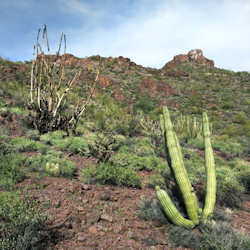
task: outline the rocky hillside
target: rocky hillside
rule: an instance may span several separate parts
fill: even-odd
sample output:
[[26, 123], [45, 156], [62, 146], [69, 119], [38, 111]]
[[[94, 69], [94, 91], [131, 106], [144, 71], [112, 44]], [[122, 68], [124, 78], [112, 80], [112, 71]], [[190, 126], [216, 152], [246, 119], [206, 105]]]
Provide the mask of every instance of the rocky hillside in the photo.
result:
[[[150, 114], [152, 119], [158, 119], [158, 115], [162, 105], [167, 105], [173, 110], [187, 114], [192, 114], [199, 116], [203, 110], [208, 110], [212, 122], [217, 131], [233, 136], [238, 135], [249, 135], [250, 125], [250, 74], [246, 72], [235, 72], [222, 69], [216, 68], [213, 61], [203, 56], [203, 52], [198, 49], [190, 51], [186, 54], [177, 55], [160, 69], [155, 69], [141, 66], [133, 62], [128, 58], [120, 57], [116, 58], [108, 57], [93, 56], [85, 58], [78, 58], [70, 54], [65, 54], [66, 72], [67, 77], [72, 77], [75, 72], [82, 70], [78, 87], [78, 94], [83, 95], [92, 83], [95, 77], [96, 70], [100, 69], [100, 75], [98, 85], [94, 95], [97, 97], [106, 94], [124, 107], [130, 112], [136, 112], [140, 110], [146, 114]], [[17, 82], [20, 86], [29, 86], [31, 62], [20, 63], [16, 63], [4, 60], [0, 60], [0, 80], [4, 86], [6, 82]], [[58, 64], [61, 58], [56, 60], [56, 56], [50, 54], [49, 59]]]

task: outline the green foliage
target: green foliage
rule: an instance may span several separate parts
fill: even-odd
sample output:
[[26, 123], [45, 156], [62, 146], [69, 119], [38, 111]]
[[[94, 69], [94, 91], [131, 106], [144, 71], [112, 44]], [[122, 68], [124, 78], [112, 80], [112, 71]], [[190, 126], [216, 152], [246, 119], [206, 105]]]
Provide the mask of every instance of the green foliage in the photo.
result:
[[182, 228], [184, 227], [173, 226], [169, 229], [168, 234], [167, 240], [170, 241], [172, 246], [176, 247], [181, 246], [198, 250], [210, 249], [213, 250], [233, 250], [231, 249], [240, 250], [245, 250], [249, 249], [250, 245], [250, 238], [242, 233], [237, 233], [231, 230], [227, 224], [224, 223], [216, 225], [211, 224], [201, 225], [198, 227], [199, 233], [193, 231], [188, 229]]
[[231, 158], [235, 157], [239, 157], [242, 156], [244, 150], [242, 146], [241, 148], [241, 145], [237, 143], [228, 141], [221, 141], [215, 140], [213, 143], [213, 147], [214, 149], [219, 151]]
[[218, 167], [216, 171], [217, 175], [217, 188], [216, 199], [218, 203], [218, 204], [232, 208], [236, 207], [236, 208], [241, 206], [241, 196], [244, 192], [245, 190], [244, 186], [240, 184], [234, 172], [229, 169], [231, 168], [225, 167], [220, 167], [219, 169]]
[[63, 153], [54, 151], [48, 151], [46, 155], [43, 155], [39, 153], [38, 155], [27, 158], [25, 163], [26, 165], [27, 166], [31, 168], [31, 170], [41, 172], [46, 172], [46, 166], [47, 162], [55, 164], [59, 164], [60, 172], [59, 176], [71, 177], [73, 176], [76, 169], [75, 164], [65, 158], [64, 159]]
[[151, 140], [148, 138], [138, 138], [134, 137], [127, 141], [127, 144], [119, 148], [119, 152], [129, 153], [134, 154], [138, 156], [151, 156], [155, 154], [153, 146], [151, 144]]
[[134, 109], [137, 110], [142, 111], [146, 114], [147, 114], [155, 109], [155, 108], [158, 103], [159, 102], [155, 99], [151, 98], [147, 95], [143, 95], [139, 94], [141, 95], [137, 95], [136, 101], [134, 105]]
[[32, 152], [37, 150], [38, 148], [38, 144], [37, 142], [32, 140], [25, 137], [17, 137], [13, 139], [12, 139], [10, 143], [11, 144], [14, 151], [23, 152]]
[[24, 108], [16, 107], [0, 107], [0, 113], [4, 113], [8, 112], [18, 115], [26, 115], [26, 112]]
[[109, 162], [113, 165], [128, 168], [130, 168], [137, 171], [140, 170], [144, 170], [151, 171], [155, 169], [161, 169], [165, 167], [167, 163], [164, 163], [162, 159], [155, 157], [157, 156], [137, 156], [139, 155], [121, 151], [123, 152], [118, 152], [118, 153], [111, 157]]
[[107, 133], [112, 133], [116, 134], [129, 135], [131, 136], [137, 133], [138, 127], [138, 123], [135, 115], [129, 114], [125, 108], [111, 97], [105, 95], [101, 95], [97, 101], [99, 107], [97, 109], [90, 105], [87, 110], [87, 116], [90, 120], [94, 121], [93, 126], [93, 130], [101, 131]]
[[147, 221], [152, 220], [156, 220], [162, 223], [163, 224], [168, 224], [168, 220], [165, 215], [159, 202], [159, 201], [153, 198], [148, 198], [142, 197], [141, 200], [140, 207], [140, 211], [138, 214], [139, 218], [140, 218]]
[[139, 175], [134, 171], [132, 169], [128, 169], [121, 167], [117, 166], [113, 166], [109, 164], [102, 163], [102, 164], [84, 169], [82, 171], [83, 180], [88, 183], [94, 183], [105, 184], [123, 186], [138, 188], [141, 188], [141, 179]]
[[49, 145], [52, 145], [59, 149], [69, 152], [73, 154], [79, 154], [83, 156], [88, 156], [91, 154], [90, 153], [87, 141], [82, 137], [65, 136], [67, 134], [63, 131], [54, 131], [56, 132], [51, 132], [41, 135], [40, 140], [45, 143]]
[[41, 209], [35, 209], [36, 203], [28, 197], [23, 198], [21, 199], [17, 193], [4, 192], [0, 194], [0, 250], [16, 250], [20, 249], [24, 250], [33, 249], [39, 240], [39, 231], [43, 230], [46, 217], [41, 213]]
[[0, 167], [0, 188], [8, 189], [12, 188], [15, 184], [23, 180], [25, 176], [24, 172], [23, 172], [22, 168], [24, 165], [25, 159], [26, 158], [19, 154], [7, 154], [1, 156]]
[[174, 125], [174, 129], [179, 137], [182, 139], [186, 139], [187, 140], [193, 138], [202, 138], [202, 125], [201, 121], [196, 118], [197, 117], [179, 115], [180, 116], [177, 116], [173, 124]]
[[165, 179], [161, 174], [157, 173], [156, 174], [150, 175], [148, 178], [147, 182], [147, 186], [154, 189], [156, 187], [154, 186], [159, 186], [161, 188], [165, 188], [166, 186], [166, 181]]

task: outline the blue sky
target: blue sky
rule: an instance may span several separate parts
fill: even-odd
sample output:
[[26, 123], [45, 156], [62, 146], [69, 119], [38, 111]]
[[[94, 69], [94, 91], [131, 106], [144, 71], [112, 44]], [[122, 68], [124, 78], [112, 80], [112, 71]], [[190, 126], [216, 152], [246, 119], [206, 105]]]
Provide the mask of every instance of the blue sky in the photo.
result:
[[133, 61], [144, 66], [159, 68], [172, 59], [176, 55], [182, 53], [186, 54], [189, 50], [198, 48], [202, 50], [206, 57], [215, 61], [215, 66], [236, 71], [250, 71], [250, 0], [129, 0], [0, 0], [0, 56], [15, 61], [32, 60], [32, 50], [38, 28], [47, 23], [49, 40], [52, 48], [52, 52], [56, 51], [61, 32], [65, 33], [67, 37], [67, 52], [79, 57], [84, 57], [93, 55], [110, 56], [116, 57], [121, 56], [128, 57]]

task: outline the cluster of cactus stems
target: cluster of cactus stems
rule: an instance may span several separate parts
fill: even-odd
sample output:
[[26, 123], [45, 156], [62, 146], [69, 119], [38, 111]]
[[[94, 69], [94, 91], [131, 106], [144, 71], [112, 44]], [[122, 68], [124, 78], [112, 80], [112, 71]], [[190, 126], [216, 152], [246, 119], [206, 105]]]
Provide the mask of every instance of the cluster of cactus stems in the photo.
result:
[[186, 116], [180, 115], [177, 119], [174, 126], [176, 132], [179, 133], [183, 133], [190, 138], [198, 138], [202, 137], [202, 124], [196, 117], [192, 117], [187, 115]]
[[208, 118], [206, 113], [204, 112], [202, 117], [203, 131], [203, 135], [205, 147], [205, 157], [206, 179], [206, 195], [205, 204], [203, 210], [199, 208], [197, 198], [193, 188], [189, 180], [187, 172], [185, 168], [180, 145], [172, 124], [167, 107], [163, 107], [163, 115], [160, 116], [160, 122], [166, 151], [167, 159], [183, 197], [186, 209], [189, 219], [184, 218], [177, 209], [165, 190], [161, 190], [157, 185], [156, 190], [157, 196], [166, 214], [173, 223], [184, 227], [191, 228], [198, 224], [201, 218], [204, 224], [206, 223], [208, 218], [213, 214], [216, 198], [216, 179], [214, 158], [210, 138], [210, 134]]

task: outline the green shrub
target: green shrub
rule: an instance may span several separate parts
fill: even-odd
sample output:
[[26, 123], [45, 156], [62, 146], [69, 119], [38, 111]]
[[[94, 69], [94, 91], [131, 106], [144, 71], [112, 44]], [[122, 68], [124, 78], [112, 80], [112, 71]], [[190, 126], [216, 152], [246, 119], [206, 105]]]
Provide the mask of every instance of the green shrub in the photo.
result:
[[21, 199], [17, 193], [4, 192], [0, 194], [0, 250], [22, 249], [23, 250], [34, 249], [35, 245], [39, 242], [39, 231], [43, 230], [46, 217], [42, 214], [40, 209], [35, 209], [36, 203], [28, 197]]
[[66, 137], [66, 132], [60, 130], [56, 130], [58, 131], [50, 132], [46, 133], [40, 136], [40, 141], [41, 141], [47, 144], [52, 145], [53, 145], [55, 140], [62, 139]]
[[57, 131], [53, 132], [50, 132], [42, 135], [40, 138], [41, 141], [46, 143], [47, 144], [52, 145], [59, 149], [75, 154], [79, 154], [85, 156], [89, 156], [90, 154], [88, 144], [84, 138], [80, 137], [66, 136], [66, 133], [63, 131]]
[[129, 168], [137, 171], [140, 170], [145, 170], [150, 171], [155, 169], [161, 169], [165, 167], [167, 163], [164, 163], [162, 159], [158, 158], [155, 156], [139, 156], [135, 154], [124, 152], [118, 152], [118, 153], [111, 157], [109, 161], [113, 166], [118, 166], [126, 168]]
[[250, 238], [242, 233], [237, 233], [231, 230], [227, 224], [223, 223], [222, 224], [214, 225], [211, 224], [201, 225], [196, 229], [196, 232], [192, 231], [193, 230], [182, 228], [184, 227], [172, 226], [168, 231], [168, 235], [167, 240], [171, 242], [171, 246], [177, 247], [181, 246], [198, 250], [210, 249], [213, 250], [245, 250], [249, 249], [250, 245]]
[[224, 168], [217, 170], [216, 176], [217, 174], [217, 184], [216, 201], [218, 204], [232, 208], [236, 207], [236, 208], [241, 206], [241, 197], [245, 190], [244, 188], [239, 182], [235, 176], [234, 177], [229, 168], [229, 171]]
[[140, 218], [147, 221], [152, 220], [156, 220], [160, 222], [165, 225], [166, 224], [169, 222], [158, 200], [153, 198], [148, 198], [142, 197], [140, 205], [140, 211], [138, 214], [139, 218]]
[[157, 186], [158, 186], [163, 189], [164, 188], [166, 187], [166, 183], [165, 179], [161, 174], [157, 173], [156, 174], [150, 175], [147, 181], [147, 186], [154, 189], [156, 185]]
[[0, 135], [0, 155], [4, 155], [16, 152], [16, 151], [9, 142], [10, 139], [9, 136], [4, 135]]
[[39, 154], [35, 156], [27, 158], [25, 164], [29, 167], [34, 171], [42, 172], [46, 172], [46, 165], [47, 163], [51, 163], [58, 164], [60, 169], [60, 173], [59, 176], [71, 177], [73, 176], [76, 169], [75, 164], [65, 158], [64, 159], [63, 153], [54, 151], [48, 151], [46, 155]]
[[102, 164], [95, 166], [90, 167], [82, 170], [82, 175], [85, 182], [90, 183], [108, 184], [113, 185], [132, 187], [139, 188], [141, 187], [141, 179], [139, 175], [134, 171], [131, 169], [127, 169], [122, 167], [109, 165], [109, 164], [102, 163]]
[[22, 168], [24, 165], [25, 159], [26, 158], [19, 154], [6, 154], [8, 155], [3, 155], [1, 156], [0, 167], [0, 188], [8, 189], [12, 187], [17, 183], [23, 180], [25, 176], [24, 172], [23, 172]]
[[38, 148], [37, 142], [34, 141], [30, 139], [23, 137], [18, 137], [13, 139], [12, 139], [10, 143], [12, 145], [13, 149], [19, 152], [32, 152], [37, 150]]
[[151, 142], [150, 138], [141, 138], [141, 139], [133, 137], [129, 141], [128, 139], [127, 145], [120, 147], [119, 152], [131, 153], [136, 155], [139, 156], [151, 156], [155, 154], [153, 147], [151, 144]]
[[219, 141], [215, 140], [213, 143], [213, 146], [214, 150], [217, 150], [221, 152], [230, 157], [238, 157], [242, 156], [244, 150], [241, 146], [240, 144], [227, 141]]

